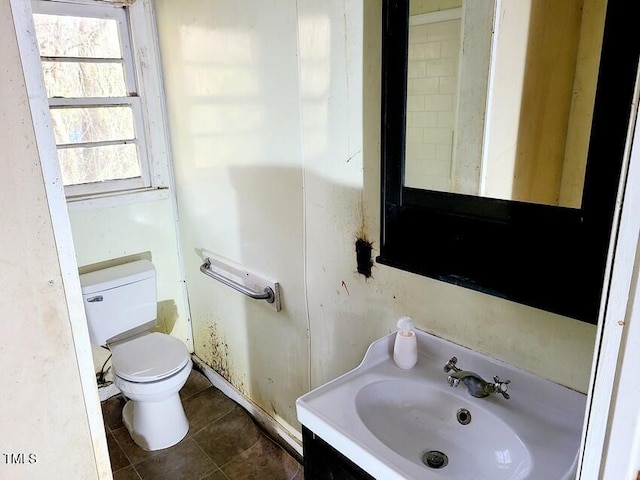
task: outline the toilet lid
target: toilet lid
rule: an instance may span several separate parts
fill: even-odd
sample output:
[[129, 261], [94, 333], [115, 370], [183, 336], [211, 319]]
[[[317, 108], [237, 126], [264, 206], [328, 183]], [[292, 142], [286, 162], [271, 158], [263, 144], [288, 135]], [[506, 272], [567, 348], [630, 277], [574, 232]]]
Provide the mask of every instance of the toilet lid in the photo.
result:
[[112, 366], [116, 375], [128, 381], [141, 383], [154, 381], [165, 378], [182, 369], [189, 362], [189, 353], [184, 343], [175, 337], [157, 332], [154, 332], [110, 345], [112, 356]]

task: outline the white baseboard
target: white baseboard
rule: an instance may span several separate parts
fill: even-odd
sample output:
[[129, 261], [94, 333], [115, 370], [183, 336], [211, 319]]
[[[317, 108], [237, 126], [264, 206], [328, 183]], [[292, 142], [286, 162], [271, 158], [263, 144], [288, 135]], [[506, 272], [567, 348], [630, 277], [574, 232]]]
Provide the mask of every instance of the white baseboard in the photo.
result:
[[101, 402], [118, 394], [120, 391], [116, 385], [112, 383], [103, 387], [99, 387], [98, 391], [99, 393], [99, 398]]
[[219, 374], [200, 359], [193, 353], [192, 358], [197, 367], [201, 370], [214, 387], [218, 388], [223, 393], [242, 407], [253, 417], [256, 422], [262, 426], [276, 441], [281, 440], [277, 442], [299, 461], [302, 461], [302, 444], [300, 440], [292, 435], [290, 432], [258, 406], [240, 392], [231, 384]]

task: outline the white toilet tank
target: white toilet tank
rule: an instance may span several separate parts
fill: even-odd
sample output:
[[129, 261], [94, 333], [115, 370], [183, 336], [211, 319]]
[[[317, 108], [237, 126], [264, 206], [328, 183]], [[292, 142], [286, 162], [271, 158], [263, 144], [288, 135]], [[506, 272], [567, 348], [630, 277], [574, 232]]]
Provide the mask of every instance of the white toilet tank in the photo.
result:
[[88, 327], [91, 343], [97, 346], [103, 346], [113, 340], [120, 340], [134, 334], [150, 329], [156, 324], [157, 310], [157, 299], [156, 276], [154, 265], [148, 260], [140, 260], [80, 275], [80, 281], [82, 289], [83, 301], [88, 323]]

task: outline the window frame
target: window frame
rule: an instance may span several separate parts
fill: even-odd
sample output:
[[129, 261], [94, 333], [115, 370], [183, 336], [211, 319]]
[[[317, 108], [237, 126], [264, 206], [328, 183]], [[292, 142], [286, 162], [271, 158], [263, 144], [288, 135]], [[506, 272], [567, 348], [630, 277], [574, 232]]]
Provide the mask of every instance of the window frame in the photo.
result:
[[158, 190], [168, 190], [170, 179], [168, 137], [166, 131], [163, 95], [155, 23], [150, 2], [137, 1], [132, 3], [100, 2], [81, 0], [31, 0], [32, 12], [36, 14], [67, 15], [79, 17], [104, 18], [115, 19], [118, 23], [118, 32], [121, 45], [126, 89], [129, 94], [125, 97], [48, 97], [50, 109], [60, 108], [130, 106], [134, 123], [134, 141], [137, 147], [141, 176], [135, 178], [111, 180], [64, 186], [68, 204], [88, 205], [121, 203], [122, 199], [134, 201], [150, 194], [157, 198]]

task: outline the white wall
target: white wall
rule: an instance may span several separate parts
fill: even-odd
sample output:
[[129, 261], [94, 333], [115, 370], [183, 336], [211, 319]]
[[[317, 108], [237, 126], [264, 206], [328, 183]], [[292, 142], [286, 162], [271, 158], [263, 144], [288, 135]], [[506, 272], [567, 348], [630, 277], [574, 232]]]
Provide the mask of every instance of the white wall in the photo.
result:
[[[355, 240], [361, 236], [378, 248], [380, 187], [379, 132], [380, 92], [379, 1], [276, 0], [268, 2], [219, 0], [155, 1], [176, 175], [176, 183], [190, 303], [194, 328], [195, 352], [282, 424], [296, 430], [295, 398], [357, 365], [370, 342], [394, 330], [397, 316], [411, 315], [418, 327], [581, 391], [587, 390], [596, 328], [591, 325], [377, 264], [370, 279], [356, 273]], [[277, 313], [202, 275], [198, 270], [203, 247], [282, 282], [283, 310]]]
[[[305, 179], [300, 165], [302, 150], [296, 26], [297, 22], [295, 4], [287, 1], [270, 2], [268, 6], [255, 2], [212, 2], [205, 0], [180, 4], [160, 1], [156, 3], [174, 161], [186, 274], [194, 330], [195, 352], [274, 417], [283, 416], [283, 423], [294, 423], [293, 408], [294, 395], [303, 393], [308, 387], [308, 349], [304, 275], [304, 210], [301, 199]], [[202, 275], [197, 269], [202, 261], [197, 250], [204, 248], [271, 277], [282, 283], [283, 311], [278, 313]], [[324, 61], [327, 53], [319, 50], [311, 63]], [[323, 118], [323, 105], [318, 101], [317, 118]], [[318, 28], [325, 29], [329, 23], [320, 18]], [[319, 79], [321, 92], [330, 79]]]
[[[0, 413], [0, 478], [13, 479], [111, 478], [104, 428], [100, 417], [97, 390], [83, 390], [83, 379], [93, 378], [88, 349], [83, 349], [82, 340], [88, 341], [87, 329], [70, 312], [82, 306], [78, 281], [65, 283], [69, 278], [61, 267], [62, 258], [71, 251], [70, 244], [56, 245], [70, 231], [67, 217], [54, 208], [64, 206], [61, 186], [42, 174], [55, 154], [52, 134], [45, 129], [50, 138], [48, 151], [37, 143], [29, 102], [40, 103], [42, 109], [34, 108], [33, 114], [42, 127], [47, 109], [43, 86], [40, 81], [41, 98], [36, 98], [32, 88], [28, 96], [23, 69], [32, 66], [21, 61], [12, 15], [15, 15], [25, 57], [34, 58], [35, 42], [31, 45], [25, 33], [32, 22], [27, 4], [16, 2], [0, 2], [0, 47], [3, 53], [0, 77], [0, 144], [2, 148], [0, 184], [0, 225], [0, 302], [3, 318], [0, 340], [0, 380], [3, 389]], [[57, 187], [59, 191], [58, 202], [48, 197]], [[54, 212], [57, 231], [54, 235]]]

